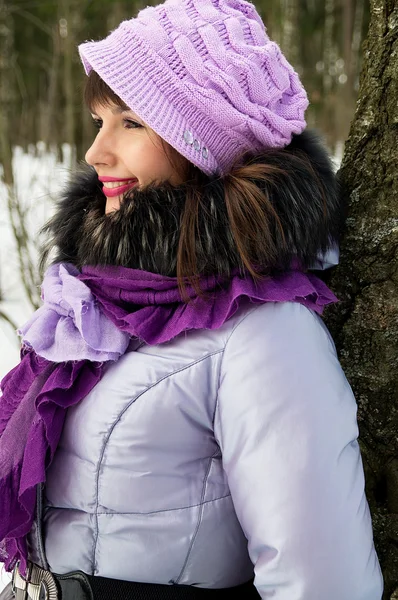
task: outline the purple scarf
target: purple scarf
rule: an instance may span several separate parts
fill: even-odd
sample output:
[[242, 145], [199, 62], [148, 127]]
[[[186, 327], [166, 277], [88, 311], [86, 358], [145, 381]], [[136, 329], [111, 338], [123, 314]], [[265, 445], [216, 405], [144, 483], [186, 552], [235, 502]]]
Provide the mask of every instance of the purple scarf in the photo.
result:
[[254, 303], [294, 301], [322, 314], [324, 305], [336, 302], [336, 298], [323, 282], [313, 275], [294, 270], [276, 277], [269, 277], [257, 282], [234, 275], [226, 286], [214, 276], [201, 279], [201, 289], [207, 294], [198, 297], [192, 287], [187, 287], [191, 303], [181, 301], [176, 278], [120, 267], [84, 267], [81, 274], [73, 265], [60, 263], [49, 267], [42, 288], [43, 305], [20, 331], [22, 338], [21, 362], [2, 379], [0, 401], [0, 559], [5, 562], [6, 570], [11, 570], [17, 561], [21, 561], [21, 571], [25, 572], [27, 557], [27, 537], [34, 519], [37, 484], [45, 482], [47, 469], [51, 463], [59, 441], [67, 408], [81, 401], [102, 377], [107, 361], [117, 361], [127, 350], [131, 337], [136, 337], [150, 345], [166, 342], [184, 331], [195, 329], [217, 329], [234, 314], [243, 298], [248, 298]]

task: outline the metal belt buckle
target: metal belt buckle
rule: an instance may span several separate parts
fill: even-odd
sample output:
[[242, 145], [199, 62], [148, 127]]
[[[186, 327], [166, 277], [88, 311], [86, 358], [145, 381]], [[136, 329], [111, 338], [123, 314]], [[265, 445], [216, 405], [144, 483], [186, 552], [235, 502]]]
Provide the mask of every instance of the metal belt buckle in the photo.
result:
[[25, 579], [19, 572], [19, 564], [14, 569], [12, 579], [12, 589], [16, 600], [59, 600], [58, 590], [56, 582], [54, 577], [50, 571], [43, 569], [32, 563], [28, 563], [27, 575]]

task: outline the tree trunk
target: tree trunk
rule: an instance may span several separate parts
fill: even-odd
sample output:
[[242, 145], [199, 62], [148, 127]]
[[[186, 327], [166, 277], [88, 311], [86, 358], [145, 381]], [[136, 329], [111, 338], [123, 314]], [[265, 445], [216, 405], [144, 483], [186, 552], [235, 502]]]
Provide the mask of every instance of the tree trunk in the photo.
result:
[[373, 519], [376, 546], [382, 567], [385, 583], [384, 599], [398, 599], [398, 255], [398, 145], [397, 141], [398, 121], [398, 0], [371, 0], [371, 20], [366, 44], [356, 113], [353, 120], [340, 175], [348, 206], [348, 218], [346, 232], [341, 247], [341, 263], [332, 276], [331, 286], [342, 301], [327, 314], [327, 322], [335, 338], [341, 361], [357, 399], [361, 446], [366, 478], [366, 489]]
[[48, 72], [48, 86], [46, 98], [45, 109], [41, 131], [43, 141], [49, 146], [51, 142], [57, 141], [54, 138], [54, 133], [55, 115], [57, 110], [58, 92], [58, 82], [61, 54], [59, 26], [58, 23], [52, 26], [52, 39], [53, 49], [51, 63]]
[[354, 0], [343, 0], [342, 11], [343, 24], [342, 28], [343, 44], [342, 43], [344, 65], [343, 72], [340, 76], [345, 78], [340, 81], [340, 88], [338, 100], [336, 104], [337, 113], [335, 118], [336, 134], [337, 140], [346, 140], [349, 131], [351, 119], [355, 111], [355, 104], [357, 93], [355, 89], [355, 72], [353, 68], [355, 64], [353, 60], [353, 33], [355, 13], [355, 4]]

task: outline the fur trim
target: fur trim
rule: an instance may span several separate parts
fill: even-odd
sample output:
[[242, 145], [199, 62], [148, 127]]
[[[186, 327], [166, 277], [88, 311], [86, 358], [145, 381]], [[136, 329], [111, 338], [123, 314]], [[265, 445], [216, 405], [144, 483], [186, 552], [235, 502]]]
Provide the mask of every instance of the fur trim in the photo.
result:
[[[50, 236], [44, 252], [44, 259], [55, 250], [55, 262], [64, 261], [73, 263], [79, 268], [84, 265], [119, 265], [175, 277], [180, 221], [184, 208], [188, 183], [175, 188], [167, 184], [134, 190], [127, 194], [119, 210], [108, 215], [104, 214], [106, 200], [94, 169], [86, 167], [74, 176], [58, 203], [55, 214], [43, 230]], [[281, 170], [266, 182], [254, 182], [265, 190], [282, 224], [285, 242], [275, 226], [271, 229], [276, 240], [278, 256], [277, 260], [264, 256], [258, 258], [262, 272], [288, 269], [295, 258], [306, 268], [313, 264], [320, 252], [325, 252], [332, 243], [339, 240], [344, 219], [341, 195], [331, 162], [322, 144], [314, 133], [307, 131], [294, 137], [292, 143], [284, 149], [270, 149], [249, 161], [270, 164]], [[231, 232], [224, 197], [224, 187], [230, 174], [223, 178], [204, 176], [204, 183], [201, 205], [206, 208], [200, 212], [197, 246], [198, 270], [200, 275], [211, 274], [229, 275], [236, 268], [243, 269]]]

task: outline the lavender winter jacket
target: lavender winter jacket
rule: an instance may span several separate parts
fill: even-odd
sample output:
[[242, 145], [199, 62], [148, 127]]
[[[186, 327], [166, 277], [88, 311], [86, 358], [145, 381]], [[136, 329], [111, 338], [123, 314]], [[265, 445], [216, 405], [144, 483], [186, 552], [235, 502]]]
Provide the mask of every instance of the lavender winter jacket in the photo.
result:
[[[132, 344], [129, 352], [109, 367], [104, 377], [83, 401], [68, 411], [61, 442], [48, 474], [44, 512], [44, 545], [50, 568], [58, 574], [79, 569], [91, 574], [142, 582], [190, 584], [207, 588], [230, 587], [252, 578], [263, 600], [381, 600], [382, 578], [373, 543], [371, 519], [364, 491], [364, 475], [357, 438], [356, 402], [340, 366], [332, 340], [321, 319], [304, 306], [293, 303], [254, 305], [248, 303], [218, 330], [187, 332], [167, 343], [155, 346]], [[104, 197], [95, 172], [80, 176], [66, 192], [49, 227], [57, 260], [81, 264], [117, 264], [175, 277], [179, 227], [185, 204], [184, 189], [134, 190], [111, 218], [104, 216]], [[269, 257], [259, 255], [256, 263], [268, 268], [287, 266], [296, 258], [306, 268], [338, 237], [344, 211], [330, 162], [316, 139], [305, 131], [284, 149], [269, 149], [260, 160], [276, 167], [271, 178], [260, 181], [285, 233], [283, 242], [275, 226], [276, 264], [268, 263]], [[225, 207], [223, 180], [216, 177], [205, 182], [197, 244], [198, 272], [227, 274], [240, 265]], [[31, 531], [31, 559], [43, 563], [36, 535]]]
[[[357, 438], [356, 403], [336, 356], [332, 339], [318, 316], [300, 304], [267, 304], [260, 306], [247, 305], [218, 331], [189, 332], [163, 345], [134, 348], [112, 367], [83, 402], [69, 410], [60, 446], [48, 475], [44, 521], [45, 552], [51, 569], [59, 574], [78, 569], [90, 574], [135, 581], [188, 584], [214, 588], [238, 585], [253, 577], [261, 597], [277, 600], [381, 600], [382, 578], [372, 539], [371, 519], [364, 491], [364, 476]], [[40, 562], [36, 540], [32, 535], [32, 557]]]

